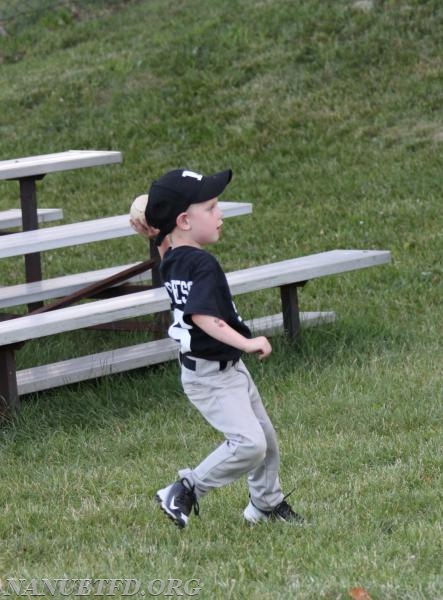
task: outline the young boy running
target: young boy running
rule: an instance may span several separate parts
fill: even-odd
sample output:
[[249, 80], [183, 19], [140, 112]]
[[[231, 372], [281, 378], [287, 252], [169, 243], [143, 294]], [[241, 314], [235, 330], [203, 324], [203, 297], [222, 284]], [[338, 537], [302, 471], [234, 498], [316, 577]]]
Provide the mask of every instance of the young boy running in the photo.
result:
[[152, 183], [145, 215], [147, 224], [131, 223], [137, 231], [152, 238], [154, 234], [162, 259], [160, 271], [170, 299], [174, 319], [167, 333], [180, 345], [181, 382], [187, 397], [209, 423], [225, 437], [224, 442], [195, 467], [180, 469], [178, 480], [157, 491], [156, 498], [161, 508], [180, 529], [186, 526], [192, 509], [198, 514], [198, 500], [211, 490], [228, 484], [247, 474], [250, 500], [243, 513], [246, 522], [253, 523], [275, 519], [300, 523], [304, 520], [292, 510], [281, 490], [279, 479], [279, 451], [275, 432], [256, 387], [241, 357], [243, 353], [257, 353], [260, 359], [267, 358], [273, 349], [265, 336], [251, 337], [251, 332], [236, 312], [225, 275], [216, 259], [202, 248], [219, 240], [223, 221], [217, 198], [232, 179], [232, 170], [227, 170], [207, 177], [189, 170], [173, 170]]

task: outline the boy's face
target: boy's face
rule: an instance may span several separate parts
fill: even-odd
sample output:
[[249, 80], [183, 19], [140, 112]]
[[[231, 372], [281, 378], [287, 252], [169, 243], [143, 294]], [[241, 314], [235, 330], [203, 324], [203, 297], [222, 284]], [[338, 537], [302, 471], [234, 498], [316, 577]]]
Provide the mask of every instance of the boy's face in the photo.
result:
[[188, 216], [190, 228], [189, 232], [193, 240], [201, 246], [219, 241], [221, 230], [223, 223], [223, 215], [218, 204], [218, 198], [214, 198], [201, 203], [191, 204], [186, 212]]

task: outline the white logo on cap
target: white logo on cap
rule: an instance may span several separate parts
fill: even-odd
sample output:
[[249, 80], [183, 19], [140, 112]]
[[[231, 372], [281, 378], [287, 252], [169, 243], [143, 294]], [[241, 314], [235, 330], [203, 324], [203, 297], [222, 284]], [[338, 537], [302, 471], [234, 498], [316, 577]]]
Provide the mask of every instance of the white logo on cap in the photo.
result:
[[182, 174], [182, 177], [191, 177], [201, 181], [203, 175], [200, 174], [192, 171], [186, 170], [184, 170]]

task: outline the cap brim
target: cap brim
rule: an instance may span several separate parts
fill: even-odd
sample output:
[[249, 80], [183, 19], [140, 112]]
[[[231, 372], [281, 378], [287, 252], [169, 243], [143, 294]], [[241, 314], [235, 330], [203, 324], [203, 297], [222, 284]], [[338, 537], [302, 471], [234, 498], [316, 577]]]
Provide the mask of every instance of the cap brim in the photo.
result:
[[210, 176], [206, 176], [203, 178], [202, 185], [197, 198], [194, 200], [197, 202], [203, 202], [219, 196], [221, 194], [232, 179], [232, 170], [229, 169]]

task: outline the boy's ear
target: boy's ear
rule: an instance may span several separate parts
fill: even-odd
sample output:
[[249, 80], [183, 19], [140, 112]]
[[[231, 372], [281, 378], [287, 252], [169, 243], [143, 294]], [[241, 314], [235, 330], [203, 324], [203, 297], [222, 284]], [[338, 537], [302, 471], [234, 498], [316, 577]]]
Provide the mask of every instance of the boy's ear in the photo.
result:
[[190, 229], [189, 216], [186, 212], [182, 212], [184, 213], [179, 214], [176, 220], [176, 226], [183, 230], [188, 230]]

